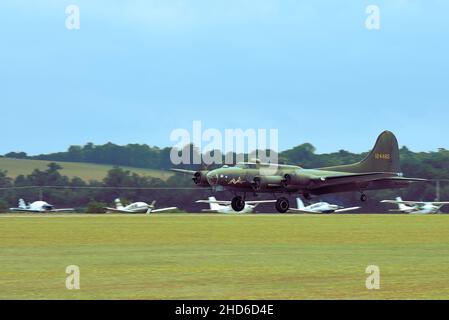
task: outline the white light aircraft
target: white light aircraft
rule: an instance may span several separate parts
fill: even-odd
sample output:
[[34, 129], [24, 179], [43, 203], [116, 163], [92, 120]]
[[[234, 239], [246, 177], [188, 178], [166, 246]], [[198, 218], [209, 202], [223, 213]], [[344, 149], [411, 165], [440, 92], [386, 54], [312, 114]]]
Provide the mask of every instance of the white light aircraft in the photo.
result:
[[72, 212], [76, 210], [72, 208], [56, 209], [55, 210], [54, 206], [44, 201], [36, 201], [27, 205], [24, 200], [25, 199], [20, 199], [17, 208], [10, 208], [10, 211], [15, 212], [22, 212], [41, 213], [50, 212], [54, 213], [63, 212]]
[[277, 200], [270, 200], [250, 201], [246, 201], [246, 204], [244, 208], [241, 212], [237, 212], [233, 210], [231, 205], [231, 201], [220, 201], [213, 197], [209, 197], [208, 200], [199, 200], [195, 203], [206, 203], [210, 205], [210, 209], [203, 209], [202, 212], [217, 213], [253, 213], [257, 206], [264, 203], [275, 203]]
[[290, 208], [289, 211], [291, 213], [317, 214], [322, 214], [341, 213], [353, 211], [361, 208], [359, 207], [344, 208], [342, 206], [330, 204], [326, 202], [320, 202], [306, 206], [304, 205], [303, 201], [299, 198], [297, 198], [297, 208]]
[[394, 200], [384, 200], [380, 202], [394, 204], [398, 205], [399, 210], [389, 210], [392, 212], [399, 212], [411, 214], [435, 214], [440, 213], [441, 208], [445, 205], [449, 205], [449, 202], [430, 202], [408, 201], [403, 201], [401, 197], [399, 197]]
[[176, 207], [170, 207], [166, 208], [156, 209], [155, 208], [156, 201], [154, 201], [150, 204], [148, 204], [144, 202], [137, 202], [130, 204], [126, 206], [123, 206], [119, 198], [115, 200], [116, 208], [112, 208], [108, 207], [104, 208], [109, 212], [124, 213], [144, 213], [149, 214], [154, 213], [158, 213], [177, 210], [179, 209]]

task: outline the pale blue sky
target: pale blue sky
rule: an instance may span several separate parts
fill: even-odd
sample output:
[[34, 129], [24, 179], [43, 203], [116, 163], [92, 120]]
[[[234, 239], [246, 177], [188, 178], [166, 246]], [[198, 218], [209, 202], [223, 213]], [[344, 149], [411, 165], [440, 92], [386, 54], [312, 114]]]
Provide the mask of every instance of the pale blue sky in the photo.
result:
[[[140, 143], [170, 147], [169, 133], [176, 128], [190, 128], [193, 120], [202, 120], [205, 128], [278, 128], [282, 150], [304, 142], [312, 142], [320, 153], [345, 149], [356, 152], [368, 151], [381, 131], [388, 129], [395, 132], [401, 144], [419, 151], [435, 150], [440, 147], [449, 148], [449, 18], [449, 2], [442, 0], [334, 1], [264, 0], [223, 0], [97, 1], [3, 0], [0, 5], [0, 101], [3, 135], [0, 152], [25, 151], [31, 154], [61, 151], [74, 144], [115, 142], [119, 144]], [[81, 9], [81, 31], [70, 31], [65, 28], [65, 6], [76, 3]], [[374, 3], [381, 8], [381, 31], [368, 31], [365, 27], [366, 7]]]

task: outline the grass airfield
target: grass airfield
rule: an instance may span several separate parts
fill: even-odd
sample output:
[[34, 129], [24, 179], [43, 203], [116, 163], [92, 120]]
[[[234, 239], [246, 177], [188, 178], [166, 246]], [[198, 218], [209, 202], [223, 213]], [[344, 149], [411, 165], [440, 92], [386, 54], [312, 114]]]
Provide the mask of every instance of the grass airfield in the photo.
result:
[[[46, 215], [0, 214], [0, 299], [449, 299], [449, 216], [443, 215], [198, 215], [191, 214], [140, 215]], [[81, 290], [70, 291], [65, 288], [66, 275], [65, 268], [69, 265], [79, 265], [81, 272]], [[378, 265], [381, 271], [381, 290], [370, 291], [365, 288], [366, 277], [365, 270], [368, 265]]]

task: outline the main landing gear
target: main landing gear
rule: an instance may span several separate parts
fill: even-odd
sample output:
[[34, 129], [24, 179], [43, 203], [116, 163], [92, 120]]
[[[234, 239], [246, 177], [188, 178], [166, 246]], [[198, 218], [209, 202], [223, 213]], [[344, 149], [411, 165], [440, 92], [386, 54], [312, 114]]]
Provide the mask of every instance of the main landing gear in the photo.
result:
[[286, 213], [289, 209], [289, 200], [286, 198], [282, 197], [278, 199], [277, 198], [276, 204], [276, 208], [279, 213]]
[[360, 199], [362, 202], [366, 202], [368, 199], [368, 197], [363, 193], [362, 192]]
[[236, 196], [232, 199], [231, 204], [231, 206], [234, 211], [236, 212], [240, 212], [244, 210], [246, 203], [245, 205], [245, 200], [240, 196]]
[[[231, 201], [231, 205], [232, 209], [236, 212], [240, 212], [244, 210], [246, 205], [245, 200], [243, 197], [239, 196], [235, 196]], [[290, 206], [288, 198], [282, 197], [278, 199], [277, 198], [276, 204], [275, 206], [277, 211], [280, 213], [285, 213], [289, 210]]]

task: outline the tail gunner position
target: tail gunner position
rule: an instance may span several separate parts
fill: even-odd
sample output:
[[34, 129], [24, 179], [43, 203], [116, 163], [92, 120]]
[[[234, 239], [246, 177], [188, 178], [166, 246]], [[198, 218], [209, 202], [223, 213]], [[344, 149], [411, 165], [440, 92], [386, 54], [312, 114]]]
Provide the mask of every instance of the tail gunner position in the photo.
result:
[[[261, 163], [257, 161], [240, 163], [232, 167], [228, 166], [209, 171], [193, 171], [178, 169], [172, 170], [186, 174], [192, 174], [194, 183], [199, 186], [217, 188], [231, 191], [235, 195], [231, 203], [233, 210], [240, 213], [245, 207], [246, 193], [302, 194], [306, 199], [310, 199], [312, 195], [319, 195], [352, 191], [357, 191], [361, 193], [361, 202], [367, 201], [366, 190], [376, 190], [408, 187], [411, 183], [418, 181], [424, 181], [423, 179], [405, 178], [401, 172], [400, 167], [398, 141], [391, 131], [385, 131], [378, 138], [374, 147], [364, 160], [354, 164], [312, 169], [306, 169], [292, 165], [277, 165]], [[276, 202], [276, 208], [279, 213], [286, 213], [290, 207], [288, 199], [284, 197], [279, 197]]]

